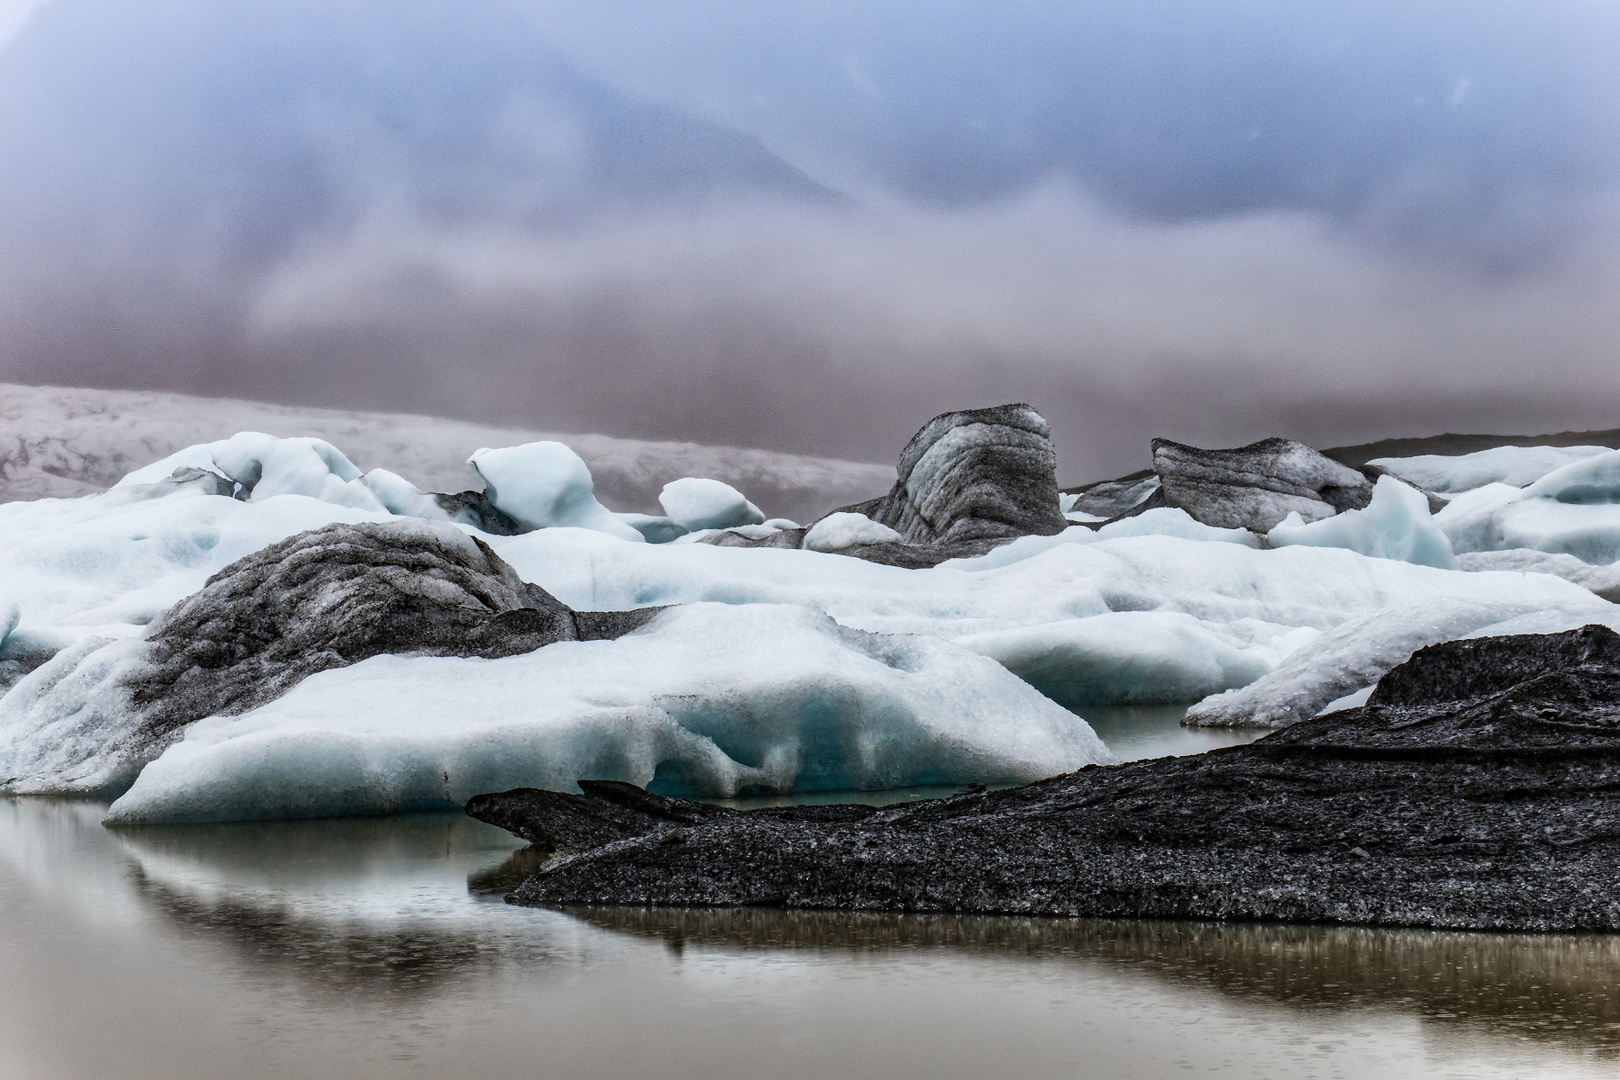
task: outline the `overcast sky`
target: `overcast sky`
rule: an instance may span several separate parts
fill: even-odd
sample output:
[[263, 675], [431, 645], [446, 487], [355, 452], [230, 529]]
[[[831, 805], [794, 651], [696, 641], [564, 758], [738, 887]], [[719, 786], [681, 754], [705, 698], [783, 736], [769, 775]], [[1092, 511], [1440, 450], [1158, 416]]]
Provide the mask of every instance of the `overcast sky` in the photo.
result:
[[393, 408], [631, 435], [690, 438], [887, 460], [936, 411], [1025, 398], [1052, 419], [1067, 481], [1138, 468], [1153, 434], [1220, 446], [1278, 433], [1326, 444], [1457, 429], [1525, 432], [1620, 425], [1620, 9], [1596, 0], [1454, 3], [1251, 0], [672, 2], [613, 0], [56, 0], [0, 3], [0, 380], [179, 389], [308, 403]]

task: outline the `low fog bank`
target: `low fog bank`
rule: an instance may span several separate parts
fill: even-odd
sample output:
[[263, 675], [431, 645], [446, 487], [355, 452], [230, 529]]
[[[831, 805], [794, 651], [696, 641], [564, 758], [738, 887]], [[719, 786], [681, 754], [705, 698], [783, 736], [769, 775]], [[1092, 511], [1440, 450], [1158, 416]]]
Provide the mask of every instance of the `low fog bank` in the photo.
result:
[[1437, 270], [1354, 241], [1311, 215], [1261, 215], [1173, 225], [1126, 221], [1056, 186], [1015, 201], [967, 210], [799, 205], [760, 201], [638, 215], [567, 231], [444, 224], [410, 212], [379, 211], [339, 236], [317, 238], [260, 270], [159, 276], [127, 263], [93, 285], [10, 281], [1, 302], [7, 380], [131, 387], [171, 386], [285, 402], [403, 410], [565, 430], [761, 447], [886, 462], [928, 416], [952, 408], [1027, 399], [1051, 418], [1066, 482], [1092, 479], [1145, 465], [1148, 437], [1159, 434], [1210, 446], [1279, 433], [1323, 445], [1450, 430], [1517, 432], [1613, 426], [1620, 397], [1620, 238], [1609, 215], [1583, 248], [1533, 275], [1483, 276]]

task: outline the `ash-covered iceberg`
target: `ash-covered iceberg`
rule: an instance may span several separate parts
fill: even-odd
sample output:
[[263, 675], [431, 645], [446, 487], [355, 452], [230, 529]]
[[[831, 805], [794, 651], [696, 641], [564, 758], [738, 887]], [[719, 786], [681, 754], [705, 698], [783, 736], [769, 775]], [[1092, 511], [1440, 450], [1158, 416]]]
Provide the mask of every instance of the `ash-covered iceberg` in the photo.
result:
[[522, 786], [569, 790], [579, 778], [620, 779], [667, 793], [705, 796], [1030, 779], [1113, 759], [1084, 721], [1049, 701], [992, 661], [938, 639], [873, 634], [845, 629], [824, 616], [797, 607], [705, 604], [664, 611], [639, 631], [616, 640], [567, 642], [497, 660], [385, 655], [312, 676], [278, 699], [246, 714], [202, 720], [147, 767], [107, 814], [111, 823], [228, 820], [382, 813], [460, 803], [477, 793]]
[[1181, 508], [1201, 523], [1224, 528], [1244, 528], [1264, 534], [1296, 513], [1303, 522], [1314, 522], [1345, 510], [1366, 508], [1373, 494], [1373, 484], [1361, 473], [1333, 460], [1304, 444], [1276, 437], [1234, 449], [1206, 450], [1156, 437], [1152, 443], [1154, 471], [1161, 482], [1157, 493], [1168, 505]]
[[[1557, 600], [1533, 584], [1523, 592], [1513, 586], [1512, 575], [1498, 575], [1497, 589], [1472, 596], [1436, 596], [1363, 614], [1330, 630], [1289, 654], [1275, 669], [1247, 685], [1206, 698], [1189, 709], [1184, 723], [1193, 727], [1281, 728], [1308, 719], [1334, 702], [1369, 686], [1423, 647], [1458, 638], [1506, 633], [1559, 631], [1616, 619], [1616, 608], [1597, 597], [1569, 594]], [[1525, 627], [1518, 621], [1528, 616], [1539, 620], [1535, 627]]]
[[891, 492], [865, 512], [872, 520], [896, 530], [907, 544], [948, 546], [1034, 534], [1047, 535], [1060, 532], [1070, 524], [1059, 510], [1055, 455], [1046, 420], [1029, 405], [1021, 403], [948, 413], [930, 420], [907, 444], [899, 458], [897, 482]]
[[231, 564], [135, 638], [86, 637], [36, 670], [0, 701], [0, 784], [17, 791], [98, 791], [123, 785], [189, 725], [207, 716], [239, 714], [274, 700], [312, 674], [383, 654], [500, 657], [526, 652], [557, 641], [617, 636], [643, 623], [651, 612], [576, 613], [536, 586], [526, 584], [483, 543], [450, 526], [406, 519], [382, 523], [332, 524], [264, 547]]

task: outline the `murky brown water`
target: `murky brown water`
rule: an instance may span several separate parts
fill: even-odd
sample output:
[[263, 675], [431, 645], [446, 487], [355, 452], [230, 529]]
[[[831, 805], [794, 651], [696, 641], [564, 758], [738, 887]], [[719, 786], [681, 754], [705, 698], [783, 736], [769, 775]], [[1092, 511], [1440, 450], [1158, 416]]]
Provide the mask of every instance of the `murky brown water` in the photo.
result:
[[1523, 1077], [1613, 1076], [1620, 1071], [1620, 938], [1449, 934], [1324, 928], [727, 911], [589, 910], [567, 913], [513, 909], [482, 889], [498, 888], [516, 841], [459, 815], [106, 831], [93, 802], [0, 800], [0, 1077], [932, 1077]]

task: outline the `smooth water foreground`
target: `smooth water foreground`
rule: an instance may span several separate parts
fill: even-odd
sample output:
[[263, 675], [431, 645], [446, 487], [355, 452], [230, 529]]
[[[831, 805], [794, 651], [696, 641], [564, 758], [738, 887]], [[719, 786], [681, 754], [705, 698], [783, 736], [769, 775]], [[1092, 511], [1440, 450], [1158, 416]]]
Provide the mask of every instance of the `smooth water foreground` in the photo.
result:
[[[740, 911], [596, 909], [567, 913], [511, 908], [499, 898], [527, 869], [514, 837], [459, 815], [107, 830], [99, 803], [45, 799], [0, 800], [0, 1077], [427, 1077], [1156, 1077], [1209, 1074], [1249, 1077], [1584, 1077], [1620, 1072], [1620, 938], [1380, 931], [1349, 928]], [[1142, 730], [1154, 717], [1144, 714], [1114, 719]]]

